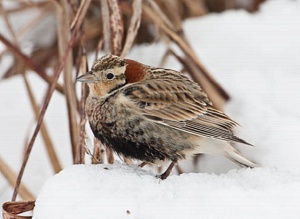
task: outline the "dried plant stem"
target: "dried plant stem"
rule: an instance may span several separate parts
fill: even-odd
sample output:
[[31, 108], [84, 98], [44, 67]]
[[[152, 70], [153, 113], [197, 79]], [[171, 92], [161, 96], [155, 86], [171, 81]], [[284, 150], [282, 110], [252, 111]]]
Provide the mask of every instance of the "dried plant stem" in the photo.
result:
[[142, 9], [142, 0], [134, 0], [132, 5], [133, 9], [133, 13], [130, 21], [130, 25], [127, 34], [126, 41], [123, 48], [121, 55], [122, 58], [124, 58], [129, 50], [130, 50], [136, 37], [138, 30], [140, 26], [141, 21]]
[[159, 66], [163, 67], [165, 64], [168, 58], [171, 54], [170, 49], [167, 49], [161, 59]]
[[16, 45], [19, 45], [17, 39], [16, 35], [14, 31], [10, 21], [9, 20], [8, 16], [6, 12], [6, 10], [4, 10], [3, 5], [3, 0], [0, 0], [0, 14], [2, 14], [2, 16], [8, 29], [12, 36], [13, 40]]
[[[0, 156], [0, 171], [10, 184], [11, 186], [15, 187], [16, 179], [17, 177], [13, 170], [9, 167], [9, 165], [2, 160]], [[27, 200], [34, 200], [35, 198], [34, 196], [25, 185], [21, 183], [19, 192], [22, 199]]]
[[223, 107], [225, 103], [225, 100], [219, 95], [215, 89], [215, 87], [211, 86], [211, 84], [209, 80], [202, 74], [199, 74], [199, 70], [195, 63], [191, 61], [191, 60], [187, 58], [183, 58], [179, 56], [172, 50], [170, 50], [174, 57], [176, 57], [179, 62], [181, 62], [184, 67], [191, 75], [194, 81], [200, 81], [198, 82], [201, 86], [208, 94], [210, 99], [213, 101], [214, 105], [216, 108], [221, 110]]
[[27, 33], [37, 25], [43, 18], [51, 13], [52, 4], [48, 4], [40, 8], [40, 10], [38, 15], [30, 19], [20, 30], [16, 31], [16, 33], [19, 39], [20, 39]]
[[[69, 55], [64, 66], [64, 90], [66, 99], [68, 114], [69, 130], [72, 150], [73, 160], [74, 164], [79, 162], [77, 155], [77, 149], [79, 141], [79, 130], [77, 118], [77, 104], [74, 85], [74, 80], [72, 76], [72, 68], [73, 64], [72, 59], [72, 50]], [[67, 48], [68, 41], [70, 37], [69, 26], [69, 19], [68, 6], [66, 1], [61, 1], [61, 4], [56, 4], [57, 8], [57, 17], [58, 29], [57, 34], [59, 51], [60, 57], [63, 57], [65, 49]]]
[[151, 7], [154, 13], [155, 11], [156, 16], [158, 16], [162, 23], [164, 23], [166, 26], [174, 31], [175, 31], [175, 29], [172, 23], [165, 14], [160, 8], [155, 1], [151, 0], [145, 0], [144, 3], [145, 4], [149, 5], [150, 7], [150, 9]]
[[[6, 45], [6, 47], [10, 49], [14, 54], [17, 57], [22, 61], [23, 61], [25, 65], [26, 65], [32, 70], [36, 72], [40, 77], [44, 79], [47, 83], [52, 84], [54, 80], [53, 78], [49, 76], [37, 65], [27, 56], [20, 51], [17, 47], [10, 42], [0, 33], [0, 41], [2, 41], [2, 43]], [[60, 93], [64, 93], [62, 86], [56, 83], [55, 89], [57, 89]]]
[[95, 59], [98, 59], [98, 55], [100, 50], [102, 49], [103, 43], [104, 41], [102, 37], [98, 42], [95, 56]]
[[[87, 85], [84, 83], [82, 83], [81, 92], [80, 111], [80, 127], [79, 144], [78, 151], [79, 149], [78, 155], [79, 153], [79, 163], [84, 163], [85, 147], [85, 140], [86, 136], [85, 127], [86, 123], [85, 106], [87, 95]], [[81, 60], [81, 70], [83, 75], [86, 71], [87, 73], [88, 67], [87, 60], [85, 51], [84, 50]]]
[[[41, 131], [42, 137], [44, 141], [48, 155], [48, 156], [50, 159], [54, 172], [57, 173], [61, 171], [62, 169], [62, 167], [60, 163], [54, 148], [54, 146], [48, 132], [48, 130], [46, 126], [44, 120], [43, 123], [41, 125]], [[37, 120], [39, 113], [39, 108], [34, 97], [31, 87], [29, 83], [25, 74], [22, 74], [23, 78], [26, 88], [32, 107], [36, 118]]]
[[103, 31], [104, 47], [104, 51], [107, 52], [109, 51], [110, 47], [110, 34], [109, 17], [109, 12], [108, 1], [106, 0], [100, 0], [101, 10], [102, 19]]
[[[18, 175], [16, 184], [12, 198], [12, 201], [15, 201], [18, 193], [21, 180], [30, 154], [34, 143], [38, 133], [46, 111], [47, 109], [53, 93], [57, 84], [58, 79], [64, 67], [67, 58], [70, 52], [75, 41], [75, 38], [80, 27], [83, 21], [83, 19], [87, 11], [83, 11], [78, 20], [73, 31], [63, 58], [60, 63], [60, 64], [55, 72], [53, 79], [53, 81], [48, 89], [44, 102], [42, 106], [40, 114], [38, 118], [36, 127], [28, 145], [24, 158], [20, 171]], [[87, 4], [88, 6], [91, 1], [92, 0], [87, 0]]]
[[5, 11], [7, 11], [7, 14], [11, 14], [19, 12], [24, 12], [22, 11], [34, 8], [41, 8], [52, 4], [48, 1], [43, 1], [45, 2], [35, 2], [30, 4], [26, 3], [28, 4], [22, 4], [21, 2], [20, 7], [9, 8]]
[[[81, 1], [81, 3], [73, 20], [70, 26], [71, 31], [72, 30], [76, 24], [77, 20], [78, 22], [79, 16], [82, 12], [82, 11], [84, 8], [85, 1]], [[73, 6], [76, 4], [72, 4]]]
[[102, 144], [98, 139], [94, 137], [94, 146], [92, 160], [92, 164], [100, 164], [104, 163], [104, 152], [105, 152], [104, 148]]
[[[110, 49], [112, 54], [116, 55], [120, 55], [122, 51], [122, 43], [124, 31], [123, 22], [120, 9], [117, 0], [100, 0], [102, 16], [103, 23], [104, 43], [105, 51], [107, 52], [109, 47]], [[108, 163], [113, 163], [114, 161], [113, 152], [110, 148], [106, 148], [107, 157]]]
[[[85, 102], [87, 95], [87, 86], [85, 83], [82, 87], [82, 89], [81, 94], [83, 99], [81, 101], [80, 115], [79, 136], [79, 142], [76, 149], [77, 153], [76, 152], [75, 162], [78, 163], [84, 163], [85, 161], [85, 141], [84, 143], [85, 137], [85, 128], [86, 120], [84, 108], [85, 106]], [[76, 17], [76, 22], [73, 22], [75, 26], [79, 21], [81, 23], [84, 17], [81, 15], [85, 15], [91, 2], [91, 0], [86, 0], [88, 1], [82, 1], [75, 17]], [[85, 48], [85, 36], [84, 34], [81, 38], [81, 48], [83, 51], [81, 62], [81, 68], [83, 73], [87, 72], [88, 68], [88, 66]]]
[[106, 147], [107, 162], [110, 164], [113, 164], [114, 163], [114, 159], [113, 152], [110, 148]]
[[[4, 219], [30, 219], [33, 217], [31, 216], [22, 216], [25, 215], [27, 215], [27, 213], [33, 210], [35, 206], [35, 201], [23, 201], [21, 202], [5, 202], [2, 206], [2, 214]], [[22, 215], [20, 214], [24, 214]]]
[[[55, 152], [54, 147], [51, 140], [46, 127], [45, 124], [42, 124], [41, 129], [42, 136], [49, 156], [55, 173], [59, 172], [62, 169]], [[38, 118], [39, 109], [37, 105], [32, 91], [28, 81], [26, 77], [25, 73], [22, 74], [27, 91], [36, 119]], [[19, 46], [19, 43], [15, 33], [9, 20], [6, 13], [5, 12], [2, 7], [2, 0], [1, 1], [1, 12], [3, 13], [6, 24], [13, 38], [14, 44], [15, 42], [16, 47]]]
[[186, 7], [187, 7], [189, 12], [192, 17], [195, 16], [204, 15], [208, 12], [207, 9], [204, 4], [204, 1], [198, 1], [196, 2], [192, 0], [183, 0], [183, 3], [184, 1]]
[[124, 31], [123, 22], [120, 9], [118, 5], [118, 4], [117, 0], [109, 0], [108, 3], [109, 10], [110, 16], [109, 25], [110, 23], [110, 36], [111, 52], [112, 54], [120, 56], [120, 55], [122, 51], [122, 43]]
[[[169, 26], [165, 24], [161, 18], [158, 15], [155, 10], [154, 10], [146, 4], [143, 4], [143, 9], [146, 14], [164, 33], [174, 42], [178, 45], [185, 54], [195, 65], [202, 73], [201, 78], [195, 77], [197, 82], [200, 83], [202, 82], [198, 80], [204, 79], [208, 82], [207, 83], [203, 83], [203, 88], [210, 94], [207, 90], [208, 88], [212, 88], [213, 87], [213, 94], [214, 92], [213, 98], [211, 96], [211, 98], [214, 103], [218, 103], [221, 105], [223, 105], [225, 101], [229, 99], [229, 96], [225, 91], [215, 80], [210, 74], [206, 68], [202, 65], [197, 57], [197, 56], [193, 50], [183, 37], [180, 36], [172, 30]], [[217, 100], [213, 99], [214, 97], [218, 97], [218, 99]], [[201, 74], [196, 74], [199, 75]]]

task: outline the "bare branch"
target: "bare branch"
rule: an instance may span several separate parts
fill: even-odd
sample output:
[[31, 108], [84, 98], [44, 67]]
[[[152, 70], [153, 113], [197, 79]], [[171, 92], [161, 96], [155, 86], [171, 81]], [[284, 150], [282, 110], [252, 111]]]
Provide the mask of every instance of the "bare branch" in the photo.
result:
[[[80, 111], [80, 127], [79, 144], [78, 148], [79, 152], [78, 151], [79, 157], [79, 163], [84, 163], [85, 147], [86, 132], [85, 131], [86, 119], [85, 110], [85, 106], [86, 100], [88, 93], [87, 85], [84, 83], [82, 83], [81, 92]], [[81, 68], [82, 74], [83, 74], [88, 71], [88, 65], [85, 51], [84, 51], [82, 56], [81, 63]]]
[[140, 26], [141, 21], [142, 9], [142, 0], [134, 0], [133, 3], [133, 13], [130, 21], [130, 25], [128, 30], [127, 35], [126, 41], [122, 52], [121, 55], [122, 58], [124, 58], [129, 50], [130, 50], [136, 37], [138, 30]]
[[111, 45], [111, 52], [112, 54], [120, 56], [122, 49], [122, 43], [124, 32], [123, 22], [120, 9], [118, 5], [118, 4], [117, 0], [109, 0], [108, 3], [110, 15], [110, 22], [109, 22], [111, 26], [110, 27], [111, 31], [110, 35]]
[[[196, 66], [200, 71], [202, 73], [201, 77], [206, 79], [210, 87], [214, 87], [213, 88], [218, 96], [219, 95], [218, 101], [212, 99], [213, 102], [216, 103], [221, 100], [221, 104], [222, 103], [229, 99], [229, 95], [227, 93], [211, 75], [206, 68], [202, 65], [193, 49], [190, 46], [185, 39], [186, 38], [181, 37], [165, 24], [161, 17], [150, 7], [146, 4], [143, 4], [143, 9], [144, 11], [147, 15], [171, 40], [178, 45], [185, 54]], [[209, 87], [202, 87], [206, 90]], [[199, 83], [201, 83], [201, 81], [195, 80]]]
[[92, 164], [100, 164], [104, 163], [104, 154], [105, 150], [102, 143], [95, 137], [94, 138], [94, 148], [92, 158]]
[[[53, 143], [50, 137], [46, 126], [44, 122], [41, 125], [41, 132], [46, 148], [47, 152], [51, 162], [54, 172], [57, 173], [61, 171], [63, 169], [62, 168], [56, 153], [54, 147]], [[28, 95], [34, 112], [36, 119], [38, 118], [39, 112], [39, 108], [34, 97], [33, 92], [29, 83], [27, 79], [25, 74], [22, 74]]]
[[[5, 44], [7, 48], [9, 48], [11, 52], [13, 52], [15, 56], [19, 58], [20, 60], [24, 62], [24, 64], [34, 71], [49, 84], [53, 83], [53, 78], [48, 76], [46, 73], [27, 56], [20, 51], [17, 47], [10, 42], [0, 33], [0, 41], [1, 41]], [[58, 84], [57, 83], [55, 87], [60, 93], [64, 93], [62, 86]]]
[[[38, 119], [36, 127], [28, 145], [22, 165], [19, 174], [17, 178], [16, 186], [12, 197], [12, 201], [15, 201], [18, 193], [21, 180], [30, 154], [34, 144], [36, 138], [41, 126], [42, 122], [50, 101], [55, 88], [57, 84], [58, 79], [63, 69], [69, 54], [75, 41], [76, 36], [79, 29], [83, 21], [83, 19], [87, 11], [83, 11], [78, 22], [77, 22], [73, 31], [70, 39], [64, 56], [60, 64], [55, 72], [52, 84], [49, 87]], [[87, 4], [88, 6], [91, 1], [92, 0], [87, 0]]]
[[[63, 76], [64, 82], [64, 90], [66, 99], [68, 115], [69, 132], [70, 136], [73, 159], [73, 162], [76, 163], [76, 150], [78, 145], [79, 139], [78, 140], [79, 135], [79, 131], [77, 117], [77, 102], [75, 94], [74, 84], [74, 80], [72, 74], [72, 68], [73, 64], [72, 55], [72, 50], [69, 55], [64, 66], [64, 72]], [[59, 52], [60, 60], [64, 55], [65, 50], [67, 47], [68, 41], [70, 36], [69, 27], [69, 21], [68, 6], [66, 1], [61, 1], [61, 4], [55, 4], [57, 9], [57, 17], [58, 29], [57, 33]]]
[[104, 51], [107, 53], [110, 49], [110, 39], [111, 35], [110, 33], [109, 16], [109, 12], [108, 1], [106, 0], [100, 0], [101, 8], [102, 21], [103, 29], [104, 48]]
[[[14, 171], [10, 168], [11, 167], [0, 158], [0, 171], [7, 180], [11, 186], [15, 187], [16, 183], [16, 180], [17, 176]], [[35, 198], [34, 196], [25, 185], [21, 183], [20, 186], [20, 196], [25, 200], [34, 200]]]

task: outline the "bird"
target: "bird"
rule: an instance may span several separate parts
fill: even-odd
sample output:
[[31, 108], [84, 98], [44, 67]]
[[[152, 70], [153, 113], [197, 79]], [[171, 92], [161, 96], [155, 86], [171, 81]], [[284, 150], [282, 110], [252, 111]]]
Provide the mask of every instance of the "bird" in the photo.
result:
[[86, 101], [85, 110], [93, 134], [106, 146], [118, 154], [130, 159], [141, 161], [143, 165], [148, 163], [162, 165], [169, 164], [165, 172], [158, 177], [165, 180], [170, 174], [175, 164], [180, 160], [188, 159], [197, 154], [221, 155], [243, 167], [257, 167], [258, 165], [244, 157], [237, 149], [233, 147], [233, 143], [251, 144], [233, 134], [233, 128], [239, 124], [228, 116], [214, 107], [208, 96], [197, 83], [192, 80], [189, 76], [175, 70], [149, 66], [130, 59], [124, 59], [114, 55], [108, 54], [94, 61], [90, 71], [78, 77], [77, 81], [87, 83], [89, 91]]

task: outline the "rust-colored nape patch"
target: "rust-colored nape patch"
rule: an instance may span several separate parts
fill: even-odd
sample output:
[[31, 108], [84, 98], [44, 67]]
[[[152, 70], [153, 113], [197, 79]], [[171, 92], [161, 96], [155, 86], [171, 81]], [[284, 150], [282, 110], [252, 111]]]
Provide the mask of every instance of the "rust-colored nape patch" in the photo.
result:
[[126, 83], [132, 83], [137, 82], [143, 80], [146, 76], [147, 72], [146, 71], [146, 66], [140, 63], [133, 60], [127, 59], [125, 59], [126, 64], [126, 66], [127, 64], [125, 73], [126, 77]]

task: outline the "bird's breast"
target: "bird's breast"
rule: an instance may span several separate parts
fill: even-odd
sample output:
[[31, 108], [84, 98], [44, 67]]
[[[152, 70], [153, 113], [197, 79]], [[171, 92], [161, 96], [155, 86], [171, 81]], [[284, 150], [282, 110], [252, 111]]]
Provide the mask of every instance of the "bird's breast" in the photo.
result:
[[86, 104], [85, 110], [90, 124], [93, 131], [96, 130], [102, 130], [103, 127], [107, 127], [110, 124], [114, 123], [115, 117], [111, 114], [113, 113], [112, 106], [111, 106], [104, 101], [98, 99], [88, 98]]

